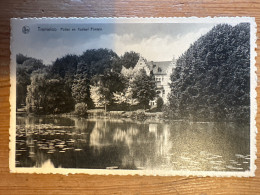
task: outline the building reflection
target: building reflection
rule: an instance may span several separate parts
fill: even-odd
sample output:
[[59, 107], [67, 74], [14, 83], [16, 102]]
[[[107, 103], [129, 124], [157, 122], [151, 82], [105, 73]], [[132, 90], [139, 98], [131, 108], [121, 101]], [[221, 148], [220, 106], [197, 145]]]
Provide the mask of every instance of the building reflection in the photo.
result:
[[148, 168], [152, 168], [156, 167], [161, 164], [170, 164], [170, 151], [172, 147], [172, 144], [170, 140], [170, 130], [169, 125], [155, 124], [127, 124], [127, 125], [123, 123], [115, 124], [115, 128], [112, 127], [113, 125], [106, 121], [97, 120], [93, 129], [90, 135], [90, 140], [89, 144], [95, 151], [100, 152], [109, 146], [114, 146], [118, 148], [125, 148], [124, 153], [121, 155], [122, 167], [127, 167], [131, 168], [136, 167], [137, 169]]

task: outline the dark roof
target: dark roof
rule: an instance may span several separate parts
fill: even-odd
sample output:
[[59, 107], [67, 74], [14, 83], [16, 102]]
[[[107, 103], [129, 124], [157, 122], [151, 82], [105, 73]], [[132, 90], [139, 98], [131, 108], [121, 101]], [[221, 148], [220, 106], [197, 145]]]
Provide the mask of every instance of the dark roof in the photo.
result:
[[151, 71], [151, 69], [153, 70], [153, 74], [166, 74], [166, 72], [168, 68], [171, 63], [171, 61], [161, 61], [157, 62], [151, 61], [146, 63], [148, 64], [148, 65]]

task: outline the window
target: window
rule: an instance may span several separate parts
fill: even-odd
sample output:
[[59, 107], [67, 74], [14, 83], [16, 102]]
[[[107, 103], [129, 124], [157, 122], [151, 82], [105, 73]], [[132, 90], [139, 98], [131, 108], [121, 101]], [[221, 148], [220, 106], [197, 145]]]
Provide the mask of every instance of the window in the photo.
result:
[[158, 68], [158, 72], [162, 72], [162, 70], [159, 66]]

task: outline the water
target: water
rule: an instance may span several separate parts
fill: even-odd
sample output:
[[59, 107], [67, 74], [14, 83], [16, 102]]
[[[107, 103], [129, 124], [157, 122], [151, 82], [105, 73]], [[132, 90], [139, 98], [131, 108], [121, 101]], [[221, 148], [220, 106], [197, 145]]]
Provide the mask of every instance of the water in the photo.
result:
[[62, 117], [17, 117], [16, 156], [16, 167], [50, 167], [104, 169], [131, 169], [136, 170], [140, 169], [151, 170], [180, 170], [203, 171], [242, 171], [249, 170], [250, 163], [250, 153], [249, 124], [223, 123], [200, 123], [180, 121], [172, 122], [171, 123], [150, 121], [142, 122], [129, 120], [92, 118], [87, 119], [72, 117], [68, 118]]

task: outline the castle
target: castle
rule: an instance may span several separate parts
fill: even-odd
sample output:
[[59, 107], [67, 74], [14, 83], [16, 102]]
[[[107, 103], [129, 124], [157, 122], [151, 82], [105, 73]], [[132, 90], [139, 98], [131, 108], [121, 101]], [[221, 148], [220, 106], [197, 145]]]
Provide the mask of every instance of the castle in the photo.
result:
[[[160, 61], [156, 62], [152, 61], [148, 61], [141, 56], [140, 56], [138, 61], [134, 68], [133, 67], [133, 72], [138, 72], [142, 69], [145, 70], [147, 75], [153, 74], [156, 82], [156, 90], [158, 95], [163, 99], [164, 103], [167, 103], [168, 99], [168, 95], [170, 92], [170, 85], [169, 87], [170, 80], [170, 76], [173, 70], [176, 66], [176, 61], [174, 57], [172, 61]], [[151, 107], [156, 105], [156, 99], [150, 102]]]

